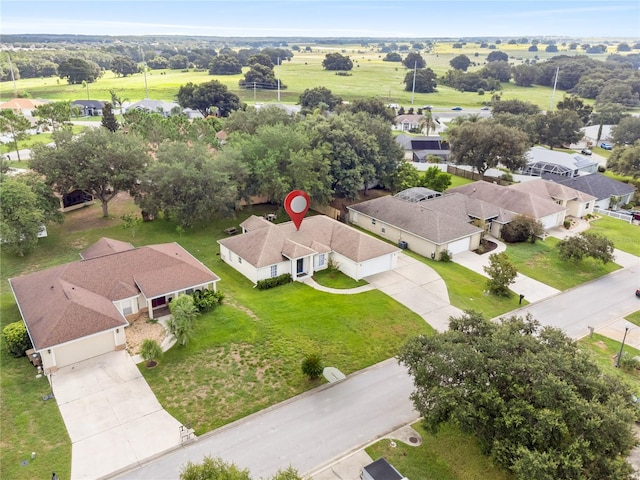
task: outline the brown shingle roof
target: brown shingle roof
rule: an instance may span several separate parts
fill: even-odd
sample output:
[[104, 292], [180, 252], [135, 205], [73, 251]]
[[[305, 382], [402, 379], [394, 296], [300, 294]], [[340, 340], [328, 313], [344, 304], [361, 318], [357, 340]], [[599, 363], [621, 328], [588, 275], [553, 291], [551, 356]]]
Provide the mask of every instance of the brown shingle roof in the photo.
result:
[[[385, 196], [353, 205], [348, 208], [418, 236], [436, 244], [444, 244], [480, 232], [481, 229], [470, 224], [468, 214], [460, 207], [460, 203], [465, 201], [461, 198], [448, 200], [447, 195], [420, 202], [409, 202], [390, 196]], [[445, 208], [445, 202], [453, 209], [446, 214], [431, 207], [430, 205], [436, 205], [440, 208]]]
[[[277, 224], [267, 223], [266, 228], [259, 228], [241, 235], [220, 240], [218, 242], [250, 264], [257, 268], [275, 264], [285, 260], [284, 253], [289, 258], [299, 258], [298, 256], [334, 251], [356, 262], [361, 262], [399, 250], [397, 248], [323, 215], [319, 215], [305, 218], [298, 231], [292, 222]], [[299, 246], [294, 249], [293, 244]]]
[[475, 199], [479, 199], [515, 213], [539, 219], [546, 216], [567, 210], [566, 208], [556, 204], [552, 199], [547, 199], [511, 188], [498, 185], [482, 181], [478, 181], [450, 189], [447, 192], [457, 193], [461, 193]]
[[112, 302], [137, 296], [142, 292], [147, 299], [168, 293], [219, 280], [217, 276], [176, 243], [142, 247], [70, 263], [9, 280], [22, 316], [36, 349], [41, 349], [128, 324]]
[[564, 185], [540, 178], [533, 180], [527, 181], [509, 186], [511, 188], [538, 196], [542, 198], [563, 200], [568, 201], [573, 200], [584, 203], [596, 200], [596, 197]]
[[82, 252], [80, 254], [81, 258], [85, 260], [111, 254], [134, 249], [133, 245], [130, 243], [103, 237], [102, 238]]

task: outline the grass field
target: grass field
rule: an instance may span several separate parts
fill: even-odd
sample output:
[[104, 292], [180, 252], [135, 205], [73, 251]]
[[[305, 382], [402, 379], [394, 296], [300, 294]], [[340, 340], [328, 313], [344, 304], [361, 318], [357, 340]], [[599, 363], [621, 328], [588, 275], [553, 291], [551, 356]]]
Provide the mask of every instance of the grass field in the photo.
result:
[[626, 316], [625, 319], [637, 326], [640, 327], [640, 310]]
[[[380, 53], [377, 47], [356, 45], [312, 45], [312, 52], [295, 52], [292, 59], [274, 68], [285, 88], [281, 88], [280, 99], [282, 103], [296, 104], [303, 90], [322, 85], [346, 100], [365, 97], [375, 97], [387, 102], [411, 106], [412, 91], [405, 91], [404, 79], [406, 74], [412, 72], [400, 63], [383, 61], [385, 54]], [[180, 86], [189, 82], [200, 83], [215, 79], [223, 83], [243, 101], [251, 104], [255, 102], [275, 102], [279, 99], [276, 91], [256, 91], [239, 89], [238, 82], [244, 75], [213, 76], [205, 72], [170, 70], [153, 70], [148, 72], [146, 79], [150, 98], [170, 101], [174, 100]], [[145, 77], [141, 74], [125, 77], [119, 77], [107, 70], [102, 77], [90, 85], [89, 94], [91, 99], [107, 100], [111, 98], [109, 91], [114, 89], [121, 96], [133, 102], [146, 98]], [[86, 99], [87, 91], [80, 85], [69, 85], [63, 80], [54, 77], [43, 79], [22, 79], [15, 82], [19, 92], [28, 92], [32, 97], [53, 100], [69, 100]], [[469, 71], [481, 69], [490, 50], [471, 43], [462, 49], [453, 49], [450, 42], [438, 42], [432, 52], [422, 54], [430, 68], [439, 76], [451, 68], [449, 64], [450, 60], [460, 54], [465, 54], [478, 65], [470, 67]], [[491, 100], [489, 92], [484, 96], [469, 92], [463, 93], [439, 84], [436, 92], [429, 94], [416, 93], [413, 97], [414, 106], [430, 104], [437, 108], [450, 108], [456, 104], [469, 109], [478, 108]], [[515, 98], [532, 102], [544, 109], [548, 108], [552, 97], [552, 88], [538, 86], [523, 88], [510, 83], [504, 84], [501, 93], [503, 99]], [[355, 65], [347, 77], [322, 69], [322, 63], [326, 54], [337, 51], [349, 56]], [[517, 64], [533, 56], [543, 59], [558, 55], [541, 52], [534, 54], [527, 51], [528, 45], [500, 45], [511, 56], [510, 63]], [[0, 99], [7, 99], [13, 96], [13, 82], [1, 82], [0, 87]], [[560, 101], [563, 95], [557, 94], [554, 101]]]
[[640, 226], [621, 220], [603, 215], [599, 218], [591, 221], [589, 232], [603, 235], [612, 241], [615, 248], [640, 257]]

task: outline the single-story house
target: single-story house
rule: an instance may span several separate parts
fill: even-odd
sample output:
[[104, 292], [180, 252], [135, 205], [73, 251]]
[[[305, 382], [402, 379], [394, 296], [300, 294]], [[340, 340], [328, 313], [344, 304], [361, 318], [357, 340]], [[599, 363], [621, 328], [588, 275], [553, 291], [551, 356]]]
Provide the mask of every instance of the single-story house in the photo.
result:
[[393, 269], [396, 265], [399, 249], [324, 215], [317, 215], [304, 218], [299, 230], [290, 222], [275, 224], [261, 217], [251, 216], [241, 224], [242, 234], [219, 240], [221, 259], [255, 283], [259, 281], [289, 273], [294, 280], [302, 280], [316, 271], [325, 269], [332, 263], [348, 276], [357, 280], [367, 276]]
[[563, 225], [564, 220], [567, 213], [567, 208], [549, 199], [513, 188], [483, 181], [478, 181], [449, 189], [446, 193], [460, 193], [474, 199], [483, 201], [505, 210], [521, 215], [540, 220], [545, 230]]
[[71, 103], [72, 108], [76, 107], [79, 111], [81, 116], [102, 116], [104, 105], [105, 102], [101, 101], [93, 100], [76, 100]]
[[550, 150], [538, 146], [530, 149], [527, 153], [527, 163], [522, 172], [523, 175], [540, 176], [549, 173], [569, 177], [594, 173], [598, 171], [598, 161], [576, 153], [568, 153]]
[[507, 187], [523, 192], [527, 192], [533, 195], [552, 200], [567, 209], [567, 215], [580, 218], [593, 213], [596, 201], [596, 197], [560, 183], [555, 183], [538, 177], [537, 179], [530, 181], [514, 184]]
[[6, 102], [0, 103], [0, 109], [8, 109], [12, 110], [15, 114], [22, 114], [27, 117], [32, 117], [32, 111], [38, 106], [43, 105], [47, 102], [31, 99], [25, 98], [15, 98]]
[[627, 204], [632, 200], [636, 189], [635, 186], [613, 179], [599, 173], [569, 178], [550, 174], [543, 175], [544, 179], [572, 188], [590, 195], [596, 198], [595, 203], [595, 208], [605, 209], [610, 208], [617, 208], [618, 206]]
[[393, 129], [408, 132], [412, 130], [417, 130], [421, 128], [421, 123], [424, 118], [424, 115], [412, 114], [405, 114], [396, 116]]
[[602, 125], [602, 129], [600, 131], [600, 124], [595, 124], [597, 125], [593, 125], [581, 128], [584, 136], [584, 140], [586, 141], [588, 146], [595, 146], [598, 139], [598, 133], [600, 133], [600, 142], [610, 142], [612, 138], [611, 137], [611, 132], [614, 125]]
[[165, 118], [177, 113], [183, 113], [183, 108], [178, 103], [172, 102], [168, 102], [157, 100], [153, 100], [147, 98], [126, 107], [125, 112], [128, 112], [134, 110], [142, 110], [151, 113], [159, 113]]
[[[349, 222], [397, 244], [402, 248], [407, 248], [425, 257], [440, 258], [442, 252], [447, 251], [452, 255], [465, 251], [477, 249], [484, 229], [472, 224], [474, 217], [469, 215], [469, 209], [477, 205], [477, 217], [486, 222], [500, 217], [500, 210], [482, 202], [475, 202], [460, 194], [442, 196], [419, 202], [412, 202], [393, 196], [385, 196], [348, 206], [349, 214]], [[488, 215], [482, 212], [483, 207], [489, 207], [491, 211]]]
[[133, 318], [146, 311], [151, 319], [168, 314], [167, 304], [177, 295], [205, 289], [215, 289], [219, 278], [177, 243], [158, 244], [135, 248], [130, 243], [103, 238], [81, 253], [81, 260], [64, 264], [9, 280], [19, 310], [36, 353], [40, 355], [44, 372], [51, 373], [62, 367], [111, 351], [124, 349], [126, 345], [125, 327], [129, 325], [128, 318]]
[[395, 137], [395, 141], [402, 147], [405, 153], [405, 159], [415, 162], [422, 163], [426, 162], [428, 156], [433, 155], [438, 157], [442, 160], [446, 162], [450, 154], [450, 148], [448, 143], [440, 136], [410, 136], [402, 134]]

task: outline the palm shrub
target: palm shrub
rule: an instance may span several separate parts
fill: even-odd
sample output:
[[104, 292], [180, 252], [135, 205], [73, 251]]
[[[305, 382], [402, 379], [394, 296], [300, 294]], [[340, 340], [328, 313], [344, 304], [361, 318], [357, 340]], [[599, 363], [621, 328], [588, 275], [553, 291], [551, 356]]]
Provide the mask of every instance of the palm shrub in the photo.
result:
[[163, 352], [161, 347], [156, 340], [150, 339], [145, 339], [142, 343], [140, 350], [140, 354], [145, 361], [147, 367], [151, 367], [155, 365], [157, 360], [160, 358]]
[[224, 293], [206, 289], [201, 291], [194, 291], [193, 296], [194, 304], [199, 312], [205, 311], [209, 311], [221, 304], [224, 298]]
[[302, 371], [310, 380], [314, 380], [318, 378], [322, 375], [324, 368], [321, 356], [317, 353], [311, 353], [304, 358], [302, 362]]
[[191, 295], [181, 294], [168, 304], [171, 312], [171, 318], [168, 322], [168, 326], [170, 331], [176, 338], [179, 343], [184, 346], [192, 334], [195, 324], [195, 320], [199, 313], [198, 309], [194, 303], [194, 299]]

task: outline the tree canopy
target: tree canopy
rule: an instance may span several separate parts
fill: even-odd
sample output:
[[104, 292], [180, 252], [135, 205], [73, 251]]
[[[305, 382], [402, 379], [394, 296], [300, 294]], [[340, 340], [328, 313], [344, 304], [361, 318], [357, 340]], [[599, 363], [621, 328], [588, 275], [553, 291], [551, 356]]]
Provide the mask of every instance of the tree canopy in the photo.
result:
[[462, 54], [451, 59], [449, 63], [451, 67], [457, 70], [466, 71], [472, 62], [466, 55]]
[[4, 249], [19, 256], [22, 256], [32, 250], [37, 244], [38, 233], [51, 221], [62, 223], [63, 217], [59, 211], [60, 203], [50, 187], [45, 184], [37, 174], [25, 174], [12, 177], [3, 176], [0, 185], [0, 237]]
[[82, 84], [83, 81], [90, 83], [95, 81], [101, 76], [102, 72], [100, 68], [96, 63], [78, 58], [69, 58], [69, 59], [61, 62], [58, 67], [58, 77], [67, 79], [69, 84]]
[[19, 161], [20, 161], [20, 150], [17, 143], [27, 137], [27, 132], [31, 127], [31, 122], [20, 113], [16, 113], [9, 109], [2, 109], [0, 112], [0, 132], [8, 134], [11, 138]]
[[621, 119], [619, 123], [613, 128], [611, 133], [614, 143], [622, 145], [627, 144], [632, 144], [640, 139], [640, 117], [632, 116]]
[[327, 70], [338, 71], [350, 71], [353, 67], [353, 62], [348, 56], [344, 56], [339, 53], [328, 53], [322, 63], [323, 68]]
[[482, 120], [475, 122], [465, 122], [460, 125], [449, 126], [448, 137], [451, 151], [450, 160], [457, 164], [470, 165], [476, 168], [479, 174], [483, 174], [488, 168], [492, 168], [500, 164], [511, 170], [524, 167], [526, 163], [525, 154], [530, 145], [528, 136], [518, 129], [501, 125], [489, 120]]
[[217, 55], [211, 62], [209, 69], [209, 74], [214, 75], [233, 75], [242, 73], [242, 65], [235, 56], [229, 55]]
[[450, 318], [449, 330], [430, 336], [417, 337], [408, 342], [399, 355], [400, 362], [407, 366], [414, 381], [415, 389], [411, 397], [427, 428], [435, 433], [442, 424], [450, 422], [477, 437], [483, 452], [490, 455], [496, 463], [508, 469], [520, 480], [540, 479], [597, 480], [608, 478], [632, 480], [632, 468], [625, 460], [635, 443], [632, 425], [638, 414], [631, 391], [616, 378], [604, 374], [583, 349], [556, 328], [542, 327], [535, 319], [512, 316], [495, 323], [474, 312], [467, 312], [461, 316]]
[[568, 237], [560, 241], [557, 245], [561, 258], [566, 261], [571, 260], [575, 262], [579, 262], [585, 257], [589, 257], [607, 263], [614, 260], [614, 247], [613, 242], [604, 236], [589, 232], [582, 232], [582, 233]]
[[404, 58], [402, 62], [405, 67], [411, 69], [418, 68], [416, 69], [421, 69], [426, 67], [426, 62], [420, 54], [416, 52], [411, 52]]
[[33, 116], [38, 117], [37, 125], [41, 127], [45, 130], [51, 129], [54, 132], [61, 129], [70, 129], [72, 125], [70, 124], [73, 108], [70, 101], [58, 101], [37, 106], [33, 111]]
[[324, 104], [330, 110], [334, 110], [342, 101], [341, 97], [333, 95], [333, 93], [327, 87], [315, 87], [310, 89], [305, 89], [303, 93], [300, 95], [298, 103], [304, 108], [311, 110], [318, 107], [320, 104]]
[[623, 147], [616, 147], [607, 161], [607, 168], [619, 174], [631, 176], [635, 179], [640, 177], [640, 139], [632, 145]]
[[567, 109], [536, 115], [534, 120], [535, 128], [539, 143], [547, 145], [551, 148], [578, 142], [583, 137], [583, 133], [581, 132], [582, 122], [578, 114], [573, 110], [565, 110]]
[[119, 131], [113, 132], [103, 128], [91, 128], [75, 138], [70, 132], [58, 132], [54, 134], [55, 146], [38, 145], [32, 150], [31, 168], [46, 177], [47, 184], [53, 186], [58, 193], [65, 194], [78, 188], [93, 195], [101, 202], [103, 216], [108, 217], [108, 204], [120, 191], [128, 191], [133, 194], [137, 186], [137, 181], [148, 163], [147, 147], [140, 137], [130, 133], [125, 135]]
[[191, 108], [199, 111], [205, 118], [210, 114], [216, 115], [216, 109], [219, 116], [224, 117], [228, 116], [231, 111], [237, 110], [242, 107], [239, 97], [233, 93], [229, 92], [227, 86], [216, 80], [212, 80], [198, 85], [190, 82], [180, 87], [177, 96], [178, 103], [184, 108]]
[[156, 216], [160, 212], [164, 212], [164, 218], [173, 220], [179, 225], [185, 228], [201, 225], [214, 218], [228, 215], [233, 212], [239, 189], [225, 168], [224, 163], [215, 160], [207, 145], [201, 142], [186, 144], [182, 141], [167, 142], [161, 144], [156, 152], [156, 159], [141, 176], [135, 202], [144, 210]]
[[139, 68], [136, 62], [133, 61], [130, 57], [122, 55], [114, 57], [111, 63], [111, 70], [119, 76], [125, 77], [139, 72]]
[[437, 77], [434, 71], [430, 68], [421, 68], [415, 71], [408, 71], [405, 76], [404, 81], [406, 91], [414, 91], [414, 75], [415, 77], [415, 92], [420, 93], [432, 93], [436, 91], [437, 83]]

